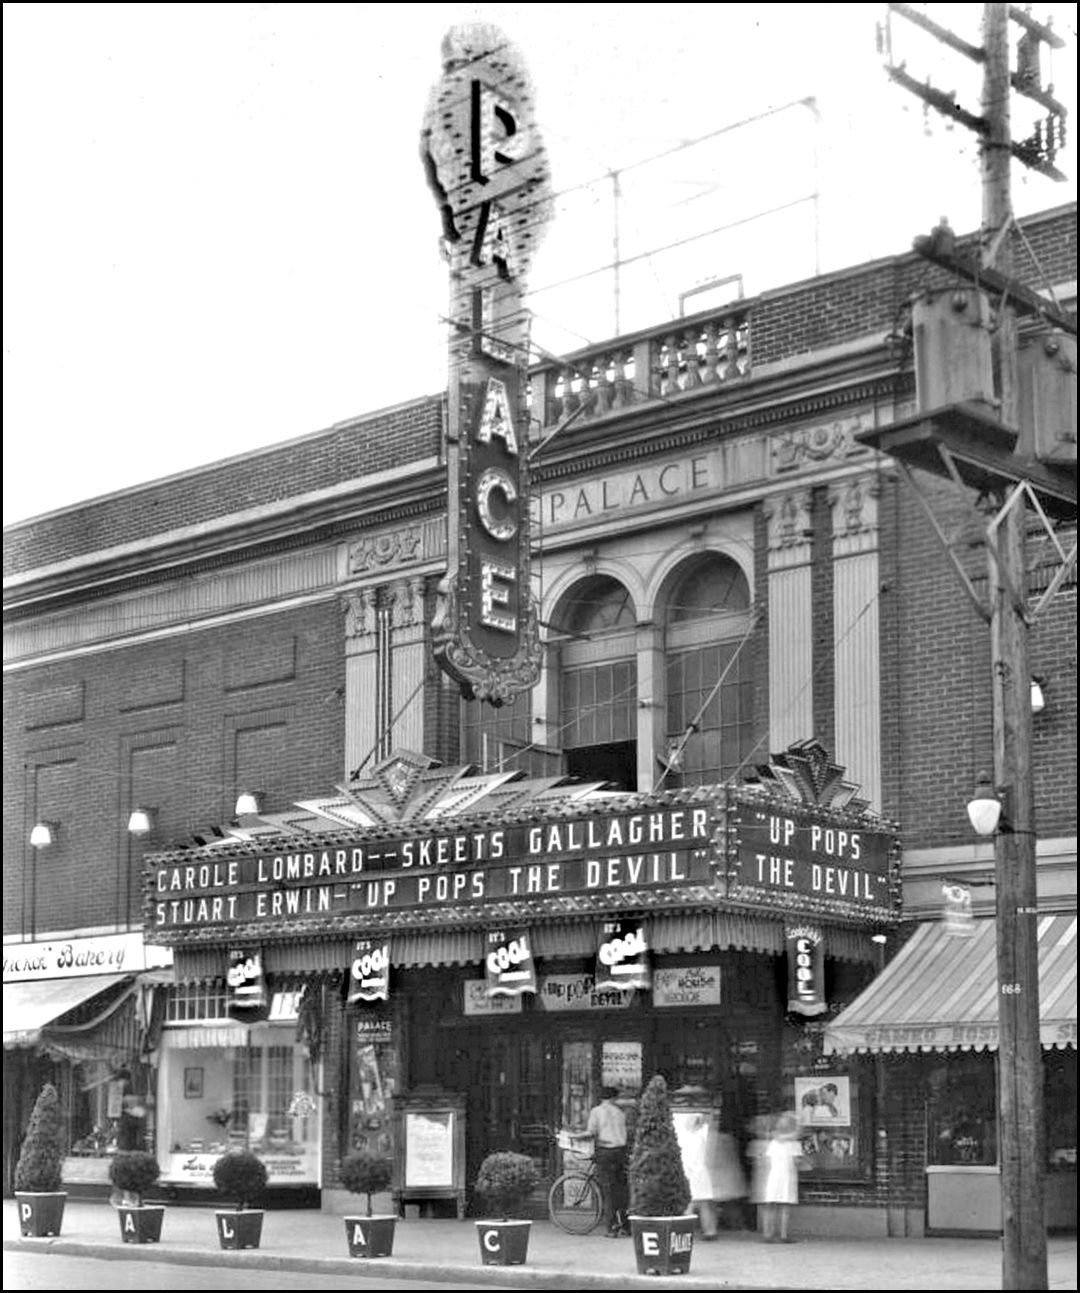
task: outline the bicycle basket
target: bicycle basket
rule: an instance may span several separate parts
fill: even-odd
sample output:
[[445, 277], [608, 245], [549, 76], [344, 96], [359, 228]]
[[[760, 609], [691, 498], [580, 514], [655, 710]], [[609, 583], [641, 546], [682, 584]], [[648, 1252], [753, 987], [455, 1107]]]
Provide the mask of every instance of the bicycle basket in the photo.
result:
[[562, 1150], [571, 1152], [582, 1158], [593, 1158], [594, 1143], [592, 1136], [585, 1133], [575, 1132], [568, 1129], [560, 1129], [556, 1135], [556, 1144]]

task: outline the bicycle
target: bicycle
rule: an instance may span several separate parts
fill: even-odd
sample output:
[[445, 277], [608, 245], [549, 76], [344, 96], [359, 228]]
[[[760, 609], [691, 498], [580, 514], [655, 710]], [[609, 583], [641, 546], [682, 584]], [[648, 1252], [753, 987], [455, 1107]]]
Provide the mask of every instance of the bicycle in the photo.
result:
[[586, 1235], [598, 1226], [604, 1214], [604, 1195], [596, 1170], [595, 1159], [592, 1155], [592, 1138], [564, 1130], [555, 1137], [560, 1149], [569, 1150], [583, 1156], [589, 1154], [588, 1163], [572, 1166], [557, 1176], [550, 1188], [548, 1196], [548, 1208], [551, 1221], [566, 1233], [577, 1235]]

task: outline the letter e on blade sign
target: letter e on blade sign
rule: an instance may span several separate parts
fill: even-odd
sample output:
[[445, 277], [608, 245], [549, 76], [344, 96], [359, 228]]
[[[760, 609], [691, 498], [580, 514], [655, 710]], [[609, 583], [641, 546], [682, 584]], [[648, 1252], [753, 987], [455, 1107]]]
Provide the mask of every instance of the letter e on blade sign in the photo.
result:
[[529, 79], [520, 53], [495, 26], [481, 23], [452, 28], [443, 41], [443, 75], [432, 90], [422, 130], [422, 154], [429, 183], [440, 209], [445, 250], [450, 269], [450, 355], [446, 453], [448, 476], [448, 562], [433, 622], [435, 655], [440, 666], [457, 682], [464, 697], [501, 705], [537, 684], [540, 674], [539, 632], [531, 593], [525, 388], [528, 358], [528, 317], [523, 301], [525, 276], [548, 221], [552, 202], [546, 154], [535, 123]]

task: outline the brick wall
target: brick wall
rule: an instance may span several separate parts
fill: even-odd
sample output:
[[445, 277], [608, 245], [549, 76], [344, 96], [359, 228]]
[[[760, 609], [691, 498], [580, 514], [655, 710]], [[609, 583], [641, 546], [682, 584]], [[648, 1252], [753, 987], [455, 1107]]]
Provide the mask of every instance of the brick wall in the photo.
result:
[[[888, 771], [884, 812], [899, 819], [906, 848], [971, 843], [964, 807], [980, 772], [993, 769], [991, 677], [989, 626], [975, 611], [932, 528], [915, 505], [906, 485], [897, 484], [897, 505], [882, 507], [882, 545], [896, 571], [885, 604], [894, 604], [892, 642], [882, 636], [890, 667], [883, 658], [883, 727]], [[1075, 574], [1030, 631], [1031, 668], [1047, 678], [1048, 708], [1033, 721], [1036, 820], [1041, 837], [1075, 833], [1076, 731]], [[971, 542], [963, 548], [965, 566], [984, 598], [986, 561], [981, 522], [949, 484], [922, 478], [935, 501], [935, 512], [948, 532], [961, 523]], [[1032, 590], [1048, 582], [1049, 572], [1040, 573], [1039, 560], [1050, 561], [1049, 547], [1033, 529], [1028, 551], [1033, 565]], [[1067, 549], [1073, 540], [1060, 536]]]
[[[909, 254], [838, 272], [764, 294], [752, 307], [751, 324], [752, 363], [755, 367], [892, 329], [906, 300], [916, 291], [953, 282], [953, 277], [916, 254]], [[1019, 235], [1013, 234], [1015, 275], [1035, 290], [1076, 280], [1076, 204], [1026, 218], [1022, 223], [1027, 245]], [[968, 234], [959, 244], [971, 253], [977, 249], [978, 237]], [[912, 236], [931, 232], [914, 229]]]
[[428, 396], [294, 441], [254, 452], [241, 459], [207, 465], [178, 477], [154, 482], [5, 529], [4, 572], [6, 576], [242, 512], [388, 470], [440, 453], [442, 428], [442, 399]]
[[[144, 847], [161, 847], [232, 818], [238, 789], [263, 790], [271, 812], [333, 785], [341, 776], [344, 668], [340, 614], [335, 603], [326, 603], [8, 674], [4, 686], [4, 932], [30, 938], [34, 932], [141, 923], [139, 868]], [[146, 846], [127, 835], [127, 818], [136, 803], [158, 809], [154, 836]], [[39, 818], [61, 822], [58, 843], [35, 856], [27, 842], [31, 825]]]

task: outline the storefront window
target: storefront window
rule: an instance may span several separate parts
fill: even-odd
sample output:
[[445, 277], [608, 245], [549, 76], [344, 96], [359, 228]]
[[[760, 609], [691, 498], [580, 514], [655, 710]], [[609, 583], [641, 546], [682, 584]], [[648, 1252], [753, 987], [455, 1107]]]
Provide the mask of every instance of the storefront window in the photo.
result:
[[584, 1132], [591, 1107], [594, 1103], [592, 1072], [593, 1058], [593, 1047], [590, 1041], [575, 1041], [562, 1044], [562, 1127], [578, 1132]]
[[[164, 1181], [202, 1186], [211, 1185], [213, 1163], [221, 1154], [235, 1148], [248, 1148], [265, 1160], [271, 1185], [319, 1183], [321, 1121], [315, 1071], [305, 1047], [298, 1042], [296, 1017], [277, 1009], [272, 1020], [241, 1025], [225, 1016], [224, 995], [200, 990], [186, 998], [182, 989], [170, 1007], [162, 1037], [159, 1083], [159, 1141]], [[195, 1009], [213, 1010], [211, 1017], [196, 1020]]]
[[929, 1078], [926, 1116], [927, 1138], [927, 1164], [932, 1165], [992, 1166], [997, 1163], [996, 1090], [994, 1056], [984, 1053], [951, 1055], [933, 1068]]
[[872, 1131], [873, 1106], [871, 1073], [869, 1067], [858, 1060], [843, 1061], [839, 1056], [823, 1054], [821, 1022], [809, 1021], [804, 1024], [791, 1024], [785, 1029], [784, 1062], [790, 1074], [789, 1100], [799, 1119], [802, 1151], [810, 1172], [835, 1177], [868, 1177], [872, 1167], [873, 1138]]

